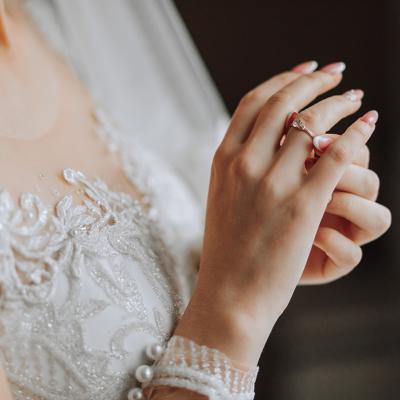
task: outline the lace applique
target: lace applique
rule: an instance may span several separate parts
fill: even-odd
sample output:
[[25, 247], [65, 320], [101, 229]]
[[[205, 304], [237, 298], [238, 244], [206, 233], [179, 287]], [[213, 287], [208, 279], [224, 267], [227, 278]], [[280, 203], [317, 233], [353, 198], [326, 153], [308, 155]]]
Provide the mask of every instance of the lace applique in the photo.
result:
[[0, 190], [0, 364], [4, 367], [16, 400], [123, 399], [135, 380], [134, 371], [144, 360], [143, 349], [150, 343], [167, 341], [188, 300], [196, 269], [190, 268], [188, 254], [199, 249], [199, 240], [202, 232], [201, 209], [185, 186], [161, 160], [152, 157], [150, 153], [131, 142], [120, 139], [122, 135], [102, 115], [99, 119], [99, 135], [109, 142], [110, 151], [120, 151], [124, 172], [143, 194], [143, 202], [137, 201], [128, 194], [110, 191], [100, 177], [90, 181], [82, 172], [68, 168], [64, 169], [64, 179], [73, 186], [80, 187], [85, 196], [81, 204], [73, 204], [73, 197], [68, 195], [61, 199], [53, 209], [46, 206], [39, 197], [31, 193], [21, 193], [19, 205], [15, 205], [7, 189]]
[[171, 338], [163, 355], [160, 360], [156, 362], [153, 368], [153, 378], [145, 387], [157, 386], [161, 385], [184, 388], [201, 394], [209, 397], [210, 400], [252, 400], [255, 394], [254, 389], [255, 382], [258, 372], [258, 367], [252, 369], [238, 368], [230, 358], [220, 351], [199, 345], [193, 341], [176, 335]]

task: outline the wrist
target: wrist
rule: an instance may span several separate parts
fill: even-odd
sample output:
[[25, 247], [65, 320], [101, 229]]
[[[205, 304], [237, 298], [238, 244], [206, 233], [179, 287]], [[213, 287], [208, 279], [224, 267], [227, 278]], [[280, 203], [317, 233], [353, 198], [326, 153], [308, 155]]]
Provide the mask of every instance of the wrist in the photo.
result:
[[269, 315], [265, 308], [261, 319], [255, 311], [244, 305], [231, 291], [220, 287], [216, 290], [205, 290], [198, 285], [185, 312], [174, 333], [192, 340], [200, 344], [217, 349], [225, 354], [233, 360], [240, 364], [250, 366], [256, 366], [267, 339], [277, 319], [273, 315]]

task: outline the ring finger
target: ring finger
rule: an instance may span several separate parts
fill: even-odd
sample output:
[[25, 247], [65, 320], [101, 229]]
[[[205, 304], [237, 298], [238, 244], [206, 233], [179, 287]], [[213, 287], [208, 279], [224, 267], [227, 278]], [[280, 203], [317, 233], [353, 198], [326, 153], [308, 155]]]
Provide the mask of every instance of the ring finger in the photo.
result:
[[[328, 130], [343, 118], [352, 114], [360, 108], [363, 95], [362, 90], [357, 90], [344, 93], [345, 94], [330, 97], [321, 101], [301, 112], [300, 116], [308, 128], [314, 132], [324, 133]], [[281, 166], [291, 164], [293, 167], [291, 176], [293, 180], [293, 184], [297, 184], [304, 177], [304, 163], [312, 149], [312, 141], [309, 135], [291, 127], [282, 146], [278, 151], [274, 165], [278, 171], [283, 170]], [[350, 92], [355, 96], [348, 96]]]
[[260, 111], [268, 99], [275, 93], [298, 78], [303, 74], [311, 73], [317, 68], [318, 64], [314, 61], [310, 61], [299, 65], [295, 67], [290, 71], [283, 72], [260, 84], [249, 92], [242, 98], [231, 119], [230, 125], [224, 141], [233, 144], [239, 145], [244, 141], [255, 122]]
[[278, 147], [280, 137], [284, 127], [285, 116], [291, 111], [302, 109], [317, 97], [338, 85], [342, 78], [342, 73], [345, 67], [344, 63], [338, 63], [324, 67], [318, 71], [304, 75], [287, 85], [270, 97], [262, 109], [261, 109], [253, 128], [245, 143], [246, 150], [253, 154], [259, 161], [260, 167], [265, 166], [265, 160], [272, 159]]

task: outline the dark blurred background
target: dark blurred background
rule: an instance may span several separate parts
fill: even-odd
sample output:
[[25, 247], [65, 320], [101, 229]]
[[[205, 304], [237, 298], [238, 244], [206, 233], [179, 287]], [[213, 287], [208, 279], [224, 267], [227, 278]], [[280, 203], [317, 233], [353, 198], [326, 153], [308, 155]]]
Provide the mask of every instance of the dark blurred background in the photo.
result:
[[[304, 60], [315, 59], [322, 65], [343, 59], [347, 65], [344, 80], [338, 89], [339, 93], [351, 88], [363, 88], [367, 93], [360, 114], [374, 107], [381, 113], [378, 127], [369, 144], [371, 151], [371, 167], [381, 176], [381, 189], [378, 201], [389, 207], [393, 214], [393, 227], [376, 242], [364, 246], [364, 256], [360, 265], [350, 276], [329, 285], [316, 287], [299, 287], [288, 309], [275, 328], [261, 359], [256, 399], [281, 400], [400, 399], [400, 271], [399, 264], [400, 250], [399, 221], [400, 131], [398, 122], [400, 117], [399, 91], [400, 87], [400, 2], [395, 0], [379, 1], [287, 1], [249, 1], [175, 0], [176, 4], [230, 112], [232, 112], [243, 94], [267, 78]], [[336, 131], [340, 132], [349, 120], [338, 126]]]

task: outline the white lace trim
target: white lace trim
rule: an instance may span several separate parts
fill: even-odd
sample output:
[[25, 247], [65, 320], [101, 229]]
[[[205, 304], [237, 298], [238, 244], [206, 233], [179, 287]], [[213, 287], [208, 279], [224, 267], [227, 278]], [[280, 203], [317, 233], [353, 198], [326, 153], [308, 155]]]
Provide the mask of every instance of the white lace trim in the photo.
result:
[[169, 341], [163, 356], [154, 366], [154, 378], [146, 386], [157, 386], [161, 385], [184, 388], [208, 396], [210, 400], [252, 400], [254, 397], [254, 387], [259, 368], [238, 368], [233, 360], [219, 350], [210, 348], [183, 337], [174, 335]]

